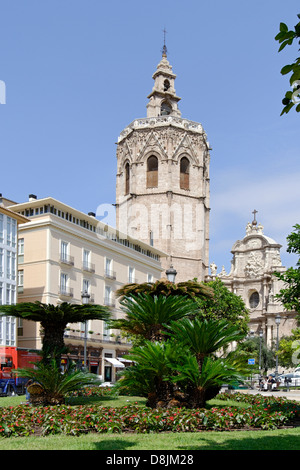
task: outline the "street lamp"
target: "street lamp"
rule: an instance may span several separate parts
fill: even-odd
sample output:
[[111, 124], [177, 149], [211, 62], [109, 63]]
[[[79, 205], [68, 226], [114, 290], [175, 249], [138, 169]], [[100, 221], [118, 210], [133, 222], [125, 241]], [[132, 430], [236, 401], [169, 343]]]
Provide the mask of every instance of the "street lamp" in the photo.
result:
[[276, 350], [276, 369], [275, 374], [277, 380], [278, 374], [278, 357], [279, 339], [279, 327], [281, 319], [280, 314], [277, 314], [275, 318], [275, 322], [277, 327], [277, 333]]
[[259, 345], [259, 370], [260, 376], [261, 376], [262, 354], [262, 345], [263, 331], [264, 330], [260, 329], [259, 334], [259, 339], [260, 337], [259, 342], [260, 340]]
[[169, 269], [166, 270], [166, 273], [168, 281], [172, 282], [173, 283], [175, 282], [175, 278], [177, 274], [177, 271], [173, 268], [172, 264]]
[[[87, 321], [85, 321], [84, 340], [84, 368], [88, 367], [87, 366]], [[86, 290], [82, 293], [81, 297], [82, 299], [82, 304], [86, 305], [87, 304], [89, 303], [90, 296]]]

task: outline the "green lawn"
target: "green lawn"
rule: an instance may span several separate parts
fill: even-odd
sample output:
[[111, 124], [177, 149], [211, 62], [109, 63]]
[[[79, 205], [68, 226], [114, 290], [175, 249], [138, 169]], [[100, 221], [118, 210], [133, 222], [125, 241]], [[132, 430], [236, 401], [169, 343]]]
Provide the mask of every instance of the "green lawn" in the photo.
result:
[[[132, 433], [124, 434], [89, 434], [76, 437], [60, 435], [55, 435], [43, 437], [22, 437], [0, 438], [0, 450], [98, 450], [131, 451], [144, 450], [176, 450], [180, 451], [201, 450], [300, 450], [300, 428], [269, 431], [247, 431], [217, 432], [213, 431], [192, 433], [166, 433], [136, 434]], [[137, 402], [144, 404], [145, 400], [137, 397], [122, 397], [114, 398], [106, 397], [99, 400], [94, 398], [76, 399], [76, 404], [84, 403], [91, 402], [105, 405], [122, 406], [131, 402]], [[15, 406], [23, 402], [25, 397], [8, 397], [0, 398], [0, 406]], [[210, 401], [209, 406], [224, 406], [224, 401], [215, 400]], [[244, 406], [248, 405], [235, 402], [227, 402], [226, 405]]]

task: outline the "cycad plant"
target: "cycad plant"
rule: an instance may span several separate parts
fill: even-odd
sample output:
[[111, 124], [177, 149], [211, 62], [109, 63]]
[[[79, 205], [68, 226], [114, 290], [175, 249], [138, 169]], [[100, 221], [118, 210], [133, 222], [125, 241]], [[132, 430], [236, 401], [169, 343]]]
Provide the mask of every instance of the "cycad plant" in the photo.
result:
[[227, 320], [202, 320], [198, 318], [183, 318], [177, 322], [172, 322], [168, 327], [169, 332], [173, 337], [175, 336], [177, 341], [188, 347], [191, 352], [195, 355], [200, 372], [202, 368], [204, 358], [217, 352], [227, 347], [230, 343], [239, 341], [243, 339], [245, 335], [239, 330], [237, 326], [228, 324]]
[[132, 365], [124, 369], [121, 374], [121, 378], [117, 385], [121, 393], [130, 391], [131, 393], [148, 398], [147, 405], [154, 408], [170, 402], [174, 397], [175, 391], [177, 388], [175, 381], [170, 380], [177, 374], [176, 369], [177, 365], [183, 362], [182, 352], [183, 353], [182, 347], [171, 341], [158, 342], [160, 341], [153, 342], [147, 340], [140, 346], [133, 347], [126, 357], [132, 361]]
[[197, 303], [188, 298], [181, 296], [153, 296], [149, 294], [140, 293], [132, 297], [125, 297], [120, 303], [121, 308], [126, 318], [110, 321], [110, 327], [120, 329], [128, 334], [144, 339], [152, 341], [161, 341], [165, 338], [167, 326], [187, 316], [195, 316], [199, 309]]
[[35, 369], [31, 368], [18, 369], [16, 372], [19, 377], [25, 377], [29, 379], [30, 383], [27, 387], [30, 397], [30, 401], [32, 404], [47, 405], [57, 405], [65, 403], [66, 396], [69, 392], [78, 390], [87, 385], [98, 385], [101, 383], [98, 377], [94, 374], [80, 370], [76, 370], [74, 366], [70, 366], [64, 373], [57, 365], [55, 359], [51, 359], [46, 365], [42, 362], [37, 363]]
[[160, 279], [153, 283], [149, 282], [137, 284], [135, 283], [130, 283], [123, 286], [116, 291], [116, 296], [121, 298], [126, 297], [134, 297], [143, 292], [152, 296], [184, 296], [192, 299], [201, 298], [212, 298], [214, 295], [213, 289], [209, 286], [196, 280], [190, 280], [178, 283], [174, 283], [166, 279]]
[[[203, 407], [206, 401], [216, 395], [220, 389], [222, 383], [231, 383], [238, 380], [242, 380], [244, 372], [237, 361], [231, 356], [227, 359], [225, 354], [222, 358], [221, 353], [225, 351], [227, 345], [233, 341], [238, 341], [244, 337], [236, 326], [228, 325], [227, 321], [209, 320], [203, 321], [194, 317], [185, 317], [171, 322], [165, 326], [165, 336], [158, 341], [146, 340], [141, 346], [133, 348], [127, 357], [133, 361], [133, 365], [125, 370], [120, 381], [120, 386], [135, 390], [148, 398], [148, 405], [152, 407], [167, 406]], [[138, 391], [135, 383], [140, 383]]]
[[50, 363], [52, 358], [56, 359], [58, 365], [60, 365], [61, 354], [65, 352], [64, 335], [65, 329], [68, 323], [84, 322], [88, 320], [109, 320], [110, 316], [110, 312], [108, 308], [100, 305], [83, 304], [72, 304], [65, 302], [58, 305], [46, 304], [37, 301], [35, 302], [25, 302], [14, 305], [1, 305], [1, 315], [8, 315], [36, 322], [40, 322], [43, 331], [42, 342], [42, 352], [43, 358], [42, 360], [45, 364]]
[[214, 396], [214, 394], [210, 392], [215, 390], [218, 392], [223, 383], [231, 384], [243, 379], [243, 376], [238, 369], [222, 358], [217, 358], [210, 356], [204, 357], [201, 370], [200, 369], [196, 357], [192, 354], [187, 352], [184, 363], [177, 365], [176, 370], [179, 373], [170, 379], [177, 384], [182, 384], [182, 392], [184, 393], [186, 405], [191, 408], [195, 408], [204, 407], [207, 400], [208, 400]]

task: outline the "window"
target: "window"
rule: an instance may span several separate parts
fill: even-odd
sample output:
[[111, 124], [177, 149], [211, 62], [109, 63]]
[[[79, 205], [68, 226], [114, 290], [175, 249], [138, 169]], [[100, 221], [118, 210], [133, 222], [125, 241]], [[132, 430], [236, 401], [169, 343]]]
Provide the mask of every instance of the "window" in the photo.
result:
[[16, 241], [17, 227], [16, 220], [11, 218], [12, 217], [7, 217], [6, 234], [7, 241], [6, 239], [6, 241], [8, 246], [10, 246], [14, 248], [16, 247]]
[[[111, 333], [111, 331], [110, 331], [108, 323], [104, 321], [103, 328], [103, 336], [105, 337], [109, 337]], [[105, 354], [105, 357], [109, 357], [110, 356], [109, 354]]]
[[164, 91], [168, 91], [170, 87], [170, 83], [168, 79], [165, 79], [164, 82]]
[[253, 292], [250, 297], [249, 300], [250, 308], [256, 308], [259, 304], [260, 299], [259, 296], [258, 292]]
[[[3, 284], [4, 283], [0, 282], [0, 305], [3, 305]], [[2, 318], [0, 315], [0, 319]]]
[[10, 305], [15, 304], [16, 300], [16, 289], [15, 285], [11, 284], [6, 284], [6, 299], [5, 303], [8, 305]]
[[2, 316], [0, 318], [0, 342], [2, 345], [9, 346], [14, 346], [16, 345], [15, 336], [15, 327], [16, 329], [15, 317], [7, 316], [8, 317]]
[[129, 283], [133, 283], [136, 282], [135, 279], [135, 268], [131, 267], [129, 267]]
[[19, 336], [23, 336], [23, 320], [22, 318], [18, 318], [17, 321], [17, 335]]
[[104, 304], [108, 306], [113, 306], [112, 297], [112, 288], [109, 286], [105, 286], [105, 291]]
[[168, 102], [164, 101], [163, 101], [161, 105], [161, 113], [162, 117], [164, 115], [170, 115], [172, 110], [172, 108], [170, 104]]
[[130, 167], [128, 161], [125, 165], [125, 195], [129, 194], [130, 190]]
[[86, 279], [83, 279], [82, 292], [87, 292], [85, 293], [90, 294], [90, 281]]
[[6, 275], [7, 279], [14, 280], [16, 279], [16, 254], [13, 252], [7, 251], [7, 256], [6, 271]]
[[111, 279], [115, 280], [116, 278], [116, 272], [114, 272], [112, 268], [113, 268], [113, 261], [111, 259], [107, 258], [105, 258], [105, 277]]
[[180, 188], [183, 189], [189, 189], [189, 168], [190, 164], [188, 159], [186, 157], [182, 157], [180, 161]]
[[83, 252], [83, 267], [85, 270], [89, 270], [90, 268], [90, 257], [91, 255], [89, 250], [84, 249]]
[[61, 262], [66, 263], [64, 264], [74, 265], [74, 258], [70, 256], [69, 251], [69, 243], [64, 241], [61, 241], [61, 249], [60, 258]]
[[148, 158], [147, 163], [147, 188], [156, 187], [158, 186], [158, 161], [157, 157], [152, 155]]
[[153, 233], [154, 232], [150, 231], [149, 236], [149, 245], [152, 246], [153, 246]]
[[2, 248], [0, 248], [0, 277], [3, 277], [4, 275], [4, 253]]
[[147, 282], [149, 283], [153, 283], [153, 275], [151, 274], [147, 274]]
[[67, 274], [63, 273], [61, 273], [60, 278], [60, 292], [61, 294], [66, 295], [67, 293], [67, 286], [68, 278]]
[[24, 238], [20, 238], [18, 241], [18, 263], [23, 263], [24, 261]]
[[0, 243], [3, 243], [4, 241], [4, 219], [3, 214], [0, 214]]
[[23, 293], [24, 285], [24, 270], [18, 270], [18, 293]]
[[112, 260], [108, 258], [106, 258], [105, 261], [105, 273], [109, 275], [111, 271], [112, 265]]
[[63, 241], [61, 241], [61, 260], [65, 262], [67, 262], [68, 258], [68, 243]]

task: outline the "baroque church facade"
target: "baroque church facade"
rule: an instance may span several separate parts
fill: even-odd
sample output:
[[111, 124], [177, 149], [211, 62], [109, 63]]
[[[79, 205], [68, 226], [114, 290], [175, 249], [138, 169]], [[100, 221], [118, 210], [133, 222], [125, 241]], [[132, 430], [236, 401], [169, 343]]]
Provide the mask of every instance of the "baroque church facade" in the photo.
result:
[[282, 305], [275, 297], [283, 287], [283, 283], [274, 275], [274, 271], [282, 273], [287, 269], [282, 264], [280, 254], [281, 245], [269, 237], [264, 234], [264, 228], [261, 223], [257, 223], [254, 210], [254, 220], [246, 225], [246, 232], [244, 238], [235, 242], [231, 250], [232, 256], [230, 272], [227, 274], [223, 265], [221, 272], [217, 273], [217, 266], [212, 262], [210, 266], [211, 270], [210, 280], [219, 277], [229, 290], [242, 298], [250, 314], [250, 323], [249, 327], [251, 335], [262, 335], [269, 346], [277, 339], [277, 325], [276, 321], [280, 321], [278, 328], [279, 336], [289, 336], [291, 332], [297, 325], [295, 312], [287, 312]]
[[210, 146], [205, 132], [201, 124], [182, 117], [178, 105], [181, 98], [176, 95], [175, 84], [176, 77], [167, 58], [167, 51], [164, 45], [162, 57], [153, 75], [154, 85], [152, 91], [148, 96], [147, 117], [134, 120], [120, 133], [117, 144], [116, 207], [116, 221], [118, 230], [153, 246], [166, 253], [166, 257], [162, 262], [162, 278], [170, 267], [176, 269], [176, 283], [197, 277], [199, 281], [208, 281], [219, 277], [229, 290], [242, 297], [250, 313], [250, 330], [252, 334], [262, 334], [269, 345], [276, 339], [277, 331], [276, 317], [280, 316], [279, 336], [291, 334], [291, 330], [296, 327], [295, 312], [286, 312], [275, 296], [282, 287], [282, 283], [273, 275], [274, 271], [284, 271], [280, 258], [280, 245], [263, 233], [263, 227], [255, 220], [247, 225], [245, 237], [235, 243], [232, 249], [233, 259], [230, 273], [226, 273], [224, 268], [218, 273], [214, 263], [209, 264], [209, 238], [210, 182], [209, 170], [210, 158]]

